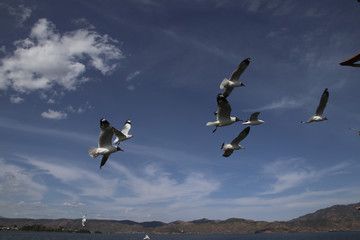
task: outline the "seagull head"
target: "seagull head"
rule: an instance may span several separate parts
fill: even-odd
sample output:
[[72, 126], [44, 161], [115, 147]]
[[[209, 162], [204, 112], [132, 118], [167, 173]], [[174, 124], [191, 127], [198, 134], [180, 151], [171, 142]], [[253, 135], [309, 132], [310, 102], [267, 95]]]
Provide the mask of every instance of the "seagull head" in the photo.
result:
[[124, 152], [123, 148], [122, 150], [118, 145], [116, 148], [117, 151], [123, 151]]
[[246, 85], [241, 82], [240, 85], [241, 86], [246, 87]]
[[238, 121], [244, 121], [242, 120], [237, 117], [235, 119], [236, 123]]

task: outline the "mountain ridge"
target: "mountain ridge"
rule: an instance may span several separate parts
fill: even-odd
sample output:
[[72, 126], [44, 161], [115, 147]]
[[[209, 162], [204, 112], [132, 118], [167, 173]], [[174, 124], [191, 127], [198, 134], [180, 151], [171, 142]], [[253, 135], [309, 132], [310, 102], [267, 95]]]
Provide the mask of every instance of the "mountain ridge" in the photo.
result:
[[0, 217], [0, 226], [7, 228], [12, 228], [15, 226], [20, 229], [25, 226], [40, 225], [50, 228], [72, 231], [87, 230], [91, 232], [118, 233], [137, 233], [160, 234], [179, 234], [183, 233], [200, 234], [221, 234], [266, 233], [301, 232], [348, 231], [360, 231], [360, 211], [355, 209], [360, 203], [355, 204], [341, 205], [336, 205], [313, 212], [288, 221], [276, 221], [270, 222], [264, 221], [260, 221], [238, 218], [231, 218], [224, 220], [211, 220], [204, 218], [187, 222], [180, 220], [168, 223], [157, 221], [137, 222], [129, 220], [108, 220], [88, 219], [85, 227], [81, 227], [81, 219], [38, 219], [16, 218], [6, 218]]

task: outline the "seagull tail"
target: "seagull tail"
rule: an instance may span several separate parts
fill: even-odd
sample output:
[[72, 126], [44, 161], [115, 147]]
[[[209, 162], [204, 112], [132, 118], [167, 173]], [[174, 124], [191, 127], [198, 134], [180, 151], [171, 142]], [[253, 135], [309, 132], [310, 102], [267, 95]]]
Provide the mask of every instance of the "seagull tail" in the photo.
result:
[[96, 153], [97, 148], [92, 146], [91, 146], [88, 148], [88, 152], [91, 157], [95, 158], [99, 155], [97, 154]]
[[227, 84], [229, 81], [226, 77], [221, 83], [220, 85], [220, 89], [224, 89]]

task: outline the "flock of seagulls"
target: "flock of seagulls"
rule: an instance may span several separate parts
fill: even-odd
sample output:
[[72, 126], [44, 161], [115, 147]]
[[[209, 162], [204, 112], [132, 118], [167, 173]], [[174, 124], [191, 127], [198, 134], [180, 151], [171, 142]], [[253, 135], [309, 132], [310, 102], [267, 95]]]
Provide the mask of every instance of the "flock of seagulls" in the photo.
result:
[[[231, 94], [235, 87], [245, 87], [245, 84], [239, 81], [240, 76], [246, 69], [249, 65], [251, 60], [250, 58], [245, 58], [239, 65], [231, 75], [230, 79], [225, 78], [220, 85], [220, 89], [224, 89], [224, 92], [217, 95], [217, 110], [215, 113], [216, 117], [216, 121], [212, 122], [207, 122], [205, 126], [215, 126], [213, 133], [218, 129], [216, 128], [230, 125], [236, 122], [241, 121], [243, 125], [258, 125], [264, 123], [264, 121], [257, 118], [260, 112], [256, 112], [251, 115], [250, 118], [245, 121], [240, 119], [241, 118], [231, 116], [231, 106], [227, 99], [227, 97]], [[248, 126], [240, 132], [238, 136], [233, 139], [231, 143], [223, 143], [221, 148], [224, 152], [223, 157], [228, 157], [232, 154], [234, 150], [244, 149], [244, 147], [238, 144], [250, 133], [250, 127]]]
[[110, 123], [103, 117], [100, 121], [100, 133], [98, 141], [98, 147], [90, 146], [88, 150], [89, 155], [94, 158], [98, 157], [99, 155], [103, 155], [100, 166], [100, 170], [103, 167], [111, 154], [118, 151], [125, 151], [118, 146], [113, 146], [112, 141], [113, 136], [115, 136], [114, 144], [119, 145], [121, 141], [124, 141], [133, 137], [128, 133], [131, 128], [131, 121], [127, 120], [123, 127], [124, 128], [120, 131], [110, 125]]
[[[224, 92], [217, 95], [217, 111], [214, 113], [216, 117], [216, 121], [206, 123], [206, 126], [214, 126], [213, 134], [218, 129], [216, 128], [227, 126], [241, 121], [243, 125], [250, 125], [254, 126], [264, 123], [264, 121], [257, 118], [261, 112], [255, 112], [245, 121], [237, 117], [231, 115], [232, 108], [227, 99], [236, 87], [245, 87], [245, 84], [238, 80], [240, 77], [250, 64], [251, 58], [247, 58], [242, 61], [231, 75], [229, 79], [225, 78], [220, 84], [220, 89], [224, 89]], [[127, 119], [121, 131], [111, 126], [109, 122], [103, 117], [100, 121], [100, 133], [98, 141], [98, 147], [94, 147], [90, 146], [88, 150], [89, 155], [94, 158], [98, 157], [99, 155], [103, 155], [100, 166], [100, 170], [104, 166], [110, 155], [115, 152], [124, 150], [119, 147], [119, 143], [133, 137], [129, 132], [131, 128], [131, 121]], [[244, 149], [244, 147], [238, 144], [245, 138], [246, 138], [250, 131], [250, 127], [248, 126], [240, 132], [238, 136], [231, 141], [231, 143], [223, 143], [221, 147], [224, 152], [223, 156], [228, 157], [232, 154], [234, 150]], [[323, 114], [329, 98], [329, 93], [328, 88], [325, 88], [324, 92], [323, 92], [318, 106], [314, 115], [310, 117], [307, 121], [301, 121], [301, 123], [305, 123], [318, 122], [328, 120]], [[353, 66], [355, 62], [360, 60], [360, 53], [349, 59], [339, 64]], [[356, 131], [359, 136], [360, 134], [360, 130], [350, 128], [350, 130]], [[111, 143], [114, 136], [115, 140]]]

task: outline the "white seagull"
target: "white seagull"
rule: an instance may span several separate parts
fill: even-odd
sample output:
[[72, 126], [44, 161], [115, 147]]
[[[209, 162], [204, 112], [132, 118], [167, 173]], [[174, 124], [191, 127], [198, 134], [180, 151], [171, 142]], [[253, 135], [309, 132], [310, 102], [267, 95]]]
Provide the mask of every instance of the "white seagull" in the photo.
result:
[[230, 144], [226, 143], [223, 143], [221, 147], [221, 149], [223, 149], [225, 151], [223, 155], [224, 157], [228, 157], [232, 154], [234, 150], [244, 149], [244, 147], [240, 145], [239, 146], [239, 142], [243, 140], [248, 134], [250, 130], [250, 128], [249, 126], [240, 132], [240, 133]]
[[220, 127], [226, 126], [236, 122], [239, 121], [244, 121], [236, 117], [232, 117], [230, 116], [231, 112], [231, 106], [224, 96], [222, 94], [218, 94], [217, 99], [217, 103], [218, 109], [217, 107], [217, 112], [215, 112], [216, 118], [217, 116], [217, 121], [213, 122], [207, 122], [206, 126], [214, 126], [216, 127], [213, 131], [214, 133], [217, 129], [217, 127]]
[[250, 118], [246, 120], [246, 121], [241, 124], [246, 125], [259, 125], [265, 122], [263, 120], [259, 120], [258, 117], [258, 116], [260, 113], [261, 112], [256, 112], [252, 114], [251, 114]]
[[95, 158], [100, 155], [103, 155], [101, 163], [100, 168], [101, 169], [103, 165], [104, 165], [111, 154], [118, 151], [124, 151], [124, 150], [117, 146], [113, 146], [112, 143], [112, 138], [114, 134], [114, 129], [106, 119], [102, 118], [100, 121], [100, 133], [98, 143], [98, 148], [90, 146], [88, 150], [90, 156], [94, 158]]
[[323, 112], [327, 104], [329, 96], [328, 88], [326, 88], [323, 93], [321, 97], [320, 102], [317, 108], [315, 115], [310, 117], [307, 121], [301, 121], [301, 123], [310, 123], [315, 121], [316, 122], [327, 120], [328, 120], [324, 115], [323, 117]]
[[86, 215], [87, 214], [83, 215], [82, 220], [82, 225], [84, 228], [86, 220]]
[[131, 121], [129, 120], [127, 120], [123, 127], [121, 131], [118, 130], [114, 128], [114, 135], [116, 138], [113, 143], [119, 145], [121, 141], [123, 141], [133, 137], [133, 136], [129, 134], [129, 130], [131, 129]]
[[243, 73], [250, 63], [250, 58], [247, 58], [241, 62], [237, 68], [232, 74], [230, 78], [230, 79], [225, 78], [221, 83], [220, 85], [220, 89], [225, 89], [224, 94], [223, 92], [224, 97], [228, 97], [235, 87], [245, 86], [241, 81], [240, 83], [239, 78], [242, 73]]

